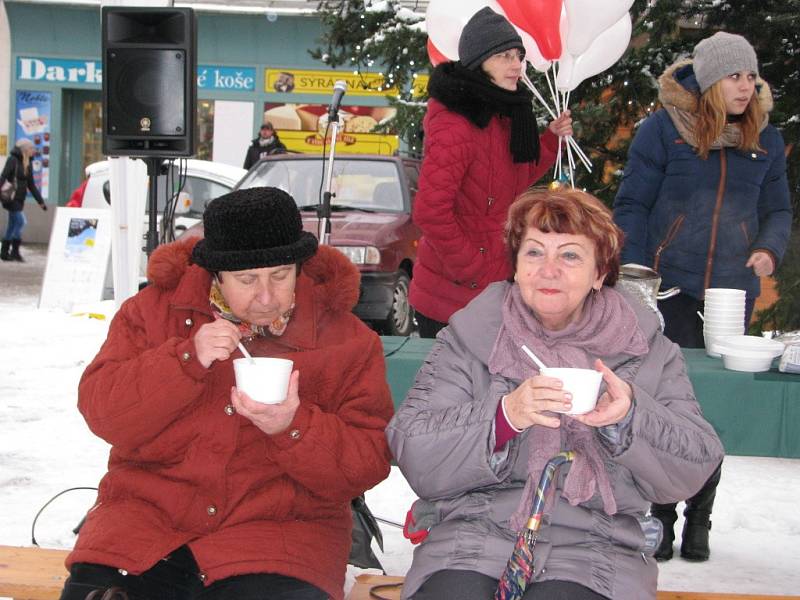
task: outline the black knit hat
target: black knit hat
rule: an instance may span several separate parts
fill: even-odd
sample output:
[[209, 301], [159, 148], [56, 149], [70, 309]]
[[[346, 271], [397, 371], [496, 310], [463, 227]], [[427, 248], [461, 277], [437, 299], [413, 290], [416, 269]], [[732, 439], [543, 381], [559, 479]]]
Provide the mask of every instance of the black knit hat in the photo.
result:
[[518, 48], [524, 52], [524, 46], [520, 36], [508, 20], [488, 7], [485, 7], [472, 16], [463, 29], [459, 39], [458, 50], [460, 63], [467, 69], [477, 69], [487, 59], [493, 55], [514, 48]]
[[258, 187], [237, 190], [216, 198], [209, 203], [203, 215], [204, 238], [195, 245], [192, 255], [192, 262], [210, 271], [236, 271], [298, 263], [314, 255], [318, 245], [316, 236], [302, 230], [302, 220], [296, 204], [290, 195], [280, 189], [271, 187]]

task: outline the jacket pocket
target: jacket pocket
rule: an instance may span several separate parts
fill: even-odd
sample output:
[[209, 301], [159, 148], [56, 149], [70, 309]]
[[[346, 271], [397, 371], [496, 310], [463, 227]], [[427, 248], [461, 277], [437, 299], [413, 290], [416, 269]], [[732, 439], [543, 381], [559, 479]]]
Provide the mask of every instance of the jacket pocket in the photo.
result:
[[685, 214], [679, 214], [670, 226], [665, 236], [656, 249], [654, 255], [654, 260], [653, 269], [657, 271], [659, 266], [660, 259], [663, 252], [675, 238], [685, 218]]

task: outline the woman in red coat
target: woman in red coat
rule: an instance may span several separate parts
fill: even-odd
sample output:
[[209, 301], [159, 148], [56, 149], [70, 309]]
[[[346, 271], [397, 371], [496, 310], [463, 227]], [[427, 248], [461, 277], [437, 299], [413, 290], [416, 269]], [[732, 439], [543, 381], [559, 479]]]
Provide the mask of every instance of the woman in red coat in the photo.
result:
[[463, 307], [489, 284], [511, 276], [511, 263], [503, 244], [503, 228], [509, 207], [516, 197], [546, 173], [554, 163], [558, 147], [558, 136], [572, 135], [571, 121], [568, 111], [551, 123], [544, 135], [538, 136], [531, 92], [519, 82], [525, 53], [522, 40], [511, 24], [502, 16], [485, 7], [475, 14], [464, 28], [459, 43], [459, 61], [437, 65], [430, 79], [428, 108], [423, 124], [425, 133], [424, 158], [418, 191], [413, 208], [413, 220], [423, 232], [410, 290], [410, 300], [416, 311], [421, 337], [434, 337], [455, 311]]
[[[92, 431], [112, 445], [108, 471], [66, 566], [71, 570], [61, 600], [83, 600], [94, 590], [122, 589], [130, 599], [208, 600], [280, 598], [341, 600], [351, 537], [350, 501], [388, 476], [389, 458], [383, 430], [393, 412], [380, 339], [351, 313], [359, 292], [359, 274], [347, 258], [303, 232], [300, 215], [291, 196], [273, 187], [237, 190], [210, 202], [204, 216], [205, 240], [164, 245], [150, 258], [150, 285], [123, 305], [111, 325], [107, 340], [79, 383], [79, 407]], [[289, 358], [295, 363], [284, 402], [261, 405], [236, 388], [232, 360], [242, 356], [236, 346], [241, 341], [252, 355]]]

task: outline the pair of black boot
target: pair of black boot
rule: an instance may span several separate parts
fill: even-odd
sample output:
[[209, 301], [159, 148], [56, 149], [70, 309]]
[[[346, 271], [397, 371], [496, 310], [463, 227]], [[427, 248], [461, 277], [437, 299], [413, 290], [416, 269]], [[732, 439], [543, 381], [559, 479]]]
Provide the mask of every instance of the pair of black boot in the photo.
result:
[[25, 262], [20, 253], [21, 240], [2, 240], [0, 248], [0, 259], [4, 261], [12, 261]]
[[[680, 554], [685, 560], [698, 562], [707, 561], [710, 555], [709, 534], [711, 527], [711, 515], [717, 487], [721, 476], [721, 463], [698, 493], [685, 502], [686, 506], [684, 513], [685, 521], [682, 534]], [[674, 525], [677, 519], [676, 504], [653, 504], [651, 512], [653, 516], [659, 519], [663, 526], [663, 538], [653, 557], [659, 562], [669, 560], [673, 557]]]

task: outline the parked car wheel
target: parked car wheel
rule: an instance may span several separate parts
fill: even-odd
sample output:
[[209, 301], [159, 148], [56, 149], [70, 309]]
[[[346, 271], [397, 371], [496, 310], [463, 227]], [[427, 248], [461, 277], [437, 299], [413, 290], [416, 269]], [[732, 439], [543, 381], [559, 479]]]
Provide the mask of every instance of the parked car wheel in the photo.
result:
[[409, 286], [410, 280], [407, 274], [401, 272], [398, 277], [393, 294], [392, 302], [389, 315], [384, 324], [383, 329], [387, 335], [400, 336], [407, 336], [411, 334], [414, 329], [414, 313], [409, 301]]

